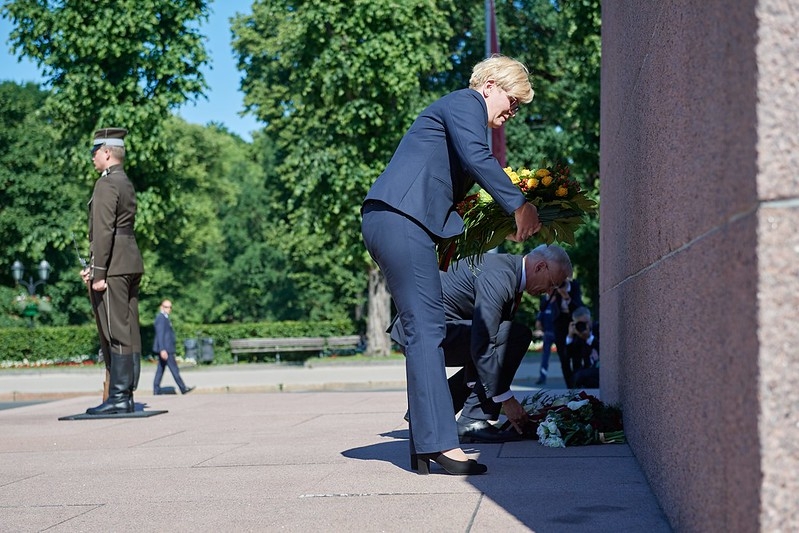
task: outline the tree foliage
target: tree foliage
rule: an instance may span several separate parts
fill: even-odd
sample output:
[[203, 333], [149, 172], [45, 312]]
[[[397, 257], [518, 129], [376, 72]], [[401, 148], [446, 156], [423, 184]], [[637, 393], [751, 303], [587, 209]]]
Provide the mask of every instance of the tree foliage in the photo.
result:
[[[246, 108], [266, 125], [249, 144], [219, 126], [192, 126], [170, 114], [178, 105], [200, 95], [206, 86], [199, 69], [207, 61], [198, 24], [208, 16], [207, 1], [165, 0], [74, 2], [18, 0], [3, 3], [3, 14], [13, 22], [12, 43], [16, 52], [36, 61], [48, 80], [43, 88], [0, 83], [0, 260], [3, 264], [0, 310], [7, 315], [0, 325], [19, 323], [8, 306], [5, 286], [13, 285], [7, 267], [18, 258], [30, 268], [45, 257], [54, 267], [46, 293], [53, 298], [54, 313], [40, 318], [42, 323], [79, 324], [92, 320], [84, 288], [79, 281], [71, 234], [75, 232], [81, 253], [86, 253], [86, 204], [96, 178], [87, 150], [94, 128], [110, 125], [128, 127], [129, 159], [125, 166], [138, 191], [137, 237], [145, 259], [141, 314], [146, 324], [164, 296], [176, 301], [179, 319], [197, 323], [273, 320], [362, 318], [367, 294], [389, 306], [378, 273], [361, 243], [359, 206], [367, 190], [391, 158], [398, 141], [422, 108], [443, 94], [467, 86], [472, 66], [485, 56], [483, 2], [363, 0], [254, 0], [251, 13], [232, 19], [233, 46], [241, 69]], [[530, 166], [545, 158], [566, 160], [585, 188], [598, 191], [600, 0], [496, 0], [501, 51], [528, 64], [537, 96], [507, 125], [508, 164]], [[594, 219], [577, 235], [578, 246], [568, 249], [588, 297], [594, 300], [598, 276], [598, 221]], [[531, 243], [507, 246], [508, 251], [523, 252]]]
[[[102, 0], [90, 2], [71, 2], [40, 0], [10, 0], [3, 4], [3, 16], [12, 20], [11, 42], [15, 51], [34, 61], [42, 70], [49, 91], [45, 104], [46, 113], [52, 118], [70, 155], [70, 166], [88, 168], [84, 150], [92, 132], [99, 127], [120, 126], [130, 130], [129, 143], [133, 148], [128, 170], [137, 186], [144, 185], [153, 165], [163, 162], [166, 145], [160, 135], [163, 123], [171, 111], [202, 93], [206, 85], [200, 69], [208, 60], [197, 25], [208, 16], [207, 0]], [[135, 172], [140, 162], [142, 173]]]
[[[248, 108], [267, 125], [266, 130], [275, 139], [278, 152], [278, 174], [273, 186], [281, 200], [270, 212], [273, 222], [287, 230], [281, 241], [286, 252], [303, 261], [295, 264], [295, 277], [307, 269], [310, 278], [319, 279], [308, 258], [315, 257], [328, 269], [327, 280], [340, 287], [352, 284], [352, 291], [340, 291], [343, 298], [363, 298], [363, 278], [355, 277], [361, 265], [373, 266], [363, 252], [359, 228], [359, 206], [367, 189], [388, 161], [402, 134], [423, 107], [446, 92], [467, 86], [472, 66], [484, 56], [484, 3], [360, 1], [309, 2], [284, 0], [255, 1], [252, 14], [233, 20], [234, 45], [244, 77], [242, 87]], [[528, 0], [497, 2], [497, 12], [504, 53], [529, 64], [538, 96], [508, 127], [508, 151], [515, 165], [539, 163], [543, 157], [568, 161], [585, 186], [594, 189], [598, 169], [599, 0], [553, 2]], [[589, 263], [581, 269], [591, 276], [598, 270], [589, 253], [581, 255]], [[331, 276], [331, 268], [343, 267], [352, 274], [346, 277]], [[597, 241], [584, 245], [596, 253]], [[311, 286], [299, 285], [301, 294]]]
[[[22, 262], [26, 269], [25, 280], [30, 274], [37, 280], [36, 265], [42, 260], [48, 261], [52, 268], [47, 294], [53, 298], [53, 306], [61, 312], [41, 317], [45, 323], [63, 323], [84, 318], [89, 310], [87, 299], [78, 297], [70, 282], [61, 277], [69, 271], [75, 276], [80, 268], [70, 241], [71, 231], [80, 225], [85, 229], [87, 197], [79, 183], [62, 175], [52, 167], [51, 161], [59, 155], [56, 148], [57, 132], [41, 109], [47, 94], [34, 84], [18, 85], [12, 82], [2, 82], [0, 86], [0, 244], [0, 277], [4, 285], [13, 286], [9, 268], [16, 259]], [[14, 313], [8, 297], [2, 301], [7, 313]]]
[[307, 300], [299, 305], [311, 313], [336, 312], [344, 302], [351, 310], [364, 300], [364, 274], [371, 266], [361, 242], [359, 208], [367, 189], [385, 165], [403, 133], [423, 105], [436, 96], [427, 81], [450, 67], [446, 44], [453, 34], [443, 23], [453, 8], [451, 1], [419, 0], [415, 1], [369, 0], [314, 2], [287, 0], [263, 0], [254, 2], [252, 14], [239, 16], [233, 23], [234, 47], [245, 75], [242, 84], [247, 108], [266, 124], [266, 132], [275, 140], [278, 156], [275, 175], [269, 186], [276, 191], [276, 202], [270, 205], [270, 216], [275, 227], [285, 230], [277, 244], [292, 261], [291, 280]]
[[[495, 4], [501, 52], [522, 61], [530, 70], [535, 96], [531, 104], [521, 106], [517, 116], [506, 125], [508, 164], [514, 167], [540, 165], [543, 160], [566, 162], [571, 168], [571, 173], [594, 197], [599, 198], [599, 125], [601, 40], [601, 6], [599, 0], [497, 0]], [[599, 266], [598, 213], [577, 234], [577, 244], [567, 248], [588, 299], [598, 312], [597, 300]], [[463, 11], [455, 18], [455, 23], [463, 24], [462, 20], [472, 20], [469, 26], [475, 31], [463, 33], [464, 39], [460, 44], [463, 60], [459, 62], [460, 74], [452, 80], [464, 83], [472, 65], [484, 56], [485, 29], [479, 23], [484, 15], [482, 3], [461, 5]], [[529, 248], [532, 242], [522, 245], [505, 243], [504, 248], [517, 254]]]
[[172, 149], [166, 170], [157, 184], [138, 194], [139, 210], [137, 221], [137, 236], [144, 249], [145, 271], [141, 292], [153, 295], [153, 300], [146, 303], [152, 309], [156, 309], [158, 300], [167, 297], [180, 302], [185, 318], [195, 322], [216, 322], [223, 316], [219, 308], [219, 293], [228, 290], [218, 282], [230, 258], [225, 226], [238, 216], [236, 207], [242, 199], [258, 195], [252, 184], [260, 179], [260, 169], [252, 156], [252, 147], [239, 138], [214, 126], [191, 125], [178, 118], [171, 118], [164, 129], [164, 139]]
[[421, 82], [448, 67], [445, 43], [450, 31], [438, 22], [447, 15], [451, 2], [370, 0], [316, 2], [265, 0], [254, 3], [252, 15], [239, 17], [233, 23], [234, 46], [245, 74], [242, 86], [247, 107], [266, 124], [266, 132], [274, 137], [280, 157], [277, 163], [277, 185], [285, 202], [284, 213], [295, 231], [338, 235], [348, 253], [362, 257], [353, 248], [352, 229], [358, 218], [358, 208], [368, 186], [382, 169], [401, 136], [429, 95]]
[[[165, 170], [149, 188], [138, 192], [137, 238], [146, 262], [141, 294], [142, 317], [148, 322], [162, 298], [168, 297], [179, 303], [183, 317], [197, 323], [221, 321], [228, 318], [219, 303], [226, 302], [233, 307], [225, 280], [231, 262], [253, 242], [243, 238], [234, 246], [235, 236], [229, 236], [229, 229], [245, 216], [237, 206], [263, 195], [262, 169], [253, 154], [253, 146], [217, 127], [190, 125], [178, 118], [171, 118], [163, 125], [164, 139], [173, 149], [170, 158], [164, 162]], [[0, 85], [0, 264], [5, 265], [0, 273], [3, 285], [12, 286], [10, 264], [19, 259], [36, 279], [35, 265], [44, 258], [52, 265], [52, 273], [44, 291], [53, 301], [53, 313], [38, 317], [37, 322], [47, 324], [81, 324], [92, 319], [85, 288], [78, 277], [79, 266], [71, 234], [75, 233], [79, 252], [86, 257], [87, 202], [91, 195], [91, 186], [57, 172], [49, 162], [61, 153], [54, 144], [57, 134], [41, 107], [47, 93], [35, 86], [7, 82]], [[11, 297], [0, 296], [0, 308], [9, 316], [16, 314]], [[263, 306], [253, 309], [246, 319], [255, 320], [268, 314]], [[22, 287], [11, 292], [18, 295]]]
[[[75, 233], [81, 250], [86, 253], [86, 204], [97, 176], [87, 155], [92, 133], [99, 127], [118, 126], [128, 128], [126, 170], [138, 191], [139, 208], [136, 231], [147, 265], [143, 288], [170, 288], [170, 280], [197, 273], [205, 265], [196, 257], [213, 257], [212, 244], [221, 240], [218, 232], [206, 231], [215, 211], [208, 207], [215, 199], [179, 193], [205, 179], [190, 172], [204, 164], [184, 165], [173, 144], [178, 142], [169, 127], [172, 109], [200, 95], [206, 84], [199, 69], [208, 61], [197, 24], [208, 16], [207, 2], [198, 0], [128, 0], [88, 2], [62, 2], [35, 0], [5, 1], [1, 13], [15, 25], [10, 37], [14, 51], [34, 61], [42, 70], [47, 90], [36, 113], [28, 115], [35, 123], [22, 138], [31, 138], [29, 132], [36, 131], [35, 142], [43, 142], [48, 149], [35, 152], [42, 160], [32, 161], [25, 189], [11, 191], [15, 203], [27, 207], [31, 201], [44, 202], [52, 195], [57, 201], [53, 207], [35, 209], [36, 216], [47, 217], [38, 232], [15, 222], [22, 239], [20, 245], [26, 255], [37, 256], [37, 248], [26, 243], [35, 238], [40, 249], [51, 248], [57, 256], [56, 275], [75, 267], [72, 237]], [[187, 260], [192, 267], [182, 271], [175, 265]], [[73, 254], [71, 264], [64, 261], [67, 249]], [[206, 194], [217, 197], [219, 190], [208, 190]], [[73, 299], [84, 289], [74, 289]], [[47, 230], [45, 238], [37, 237]]]

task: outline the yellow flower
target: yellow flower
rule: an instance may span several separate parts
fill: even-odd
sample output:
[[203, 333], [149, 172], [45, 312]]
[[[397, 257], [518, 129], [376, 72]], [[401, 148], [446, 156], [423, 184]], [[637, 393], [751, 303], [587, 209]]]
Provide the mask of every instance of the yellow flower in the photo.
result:
[[512, 171], [508, 174], [511, 180], [514, 184], [518, 184], [520, 182], [520, 178], [518, 174], [517, 173]]
[[518, 173], [523, 177], [527, 177], [532, 175], [532, 171], [526, 168], [524, 168]]
[[535, 178], [530, 178], [528, 179], [527, 180], [527, 185], [528, 189], [533, 189], [537, 187], [539, 183], [539, 180]]
[[541, 183], [545, 187], [550, 185], [553, 181], [553, 179], [551, 175], [547, 174], [541, 178]]
[[563, 197], [567, 196], [568, 192], [568, 187], [562, 185], [556, 189], [555, 194], [555, 195], [559, 197]]
[[550, 174], [549, 170], [545, 169], [540, 169], [536, 171], [535, 175], [538, 177], [542, 177], [549, 176]]

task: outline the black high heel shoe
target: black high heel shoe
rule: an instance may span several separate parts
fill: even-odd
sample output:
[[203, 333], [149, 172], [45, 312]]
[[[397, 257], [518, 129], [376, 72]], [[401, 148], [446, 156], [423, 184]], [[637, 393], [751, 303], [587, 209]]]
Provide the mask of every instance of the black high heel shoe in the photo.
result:
[[472, 459], [465, 461], [458, 461], [450, 458], [441, 453], [430, 453], [426, 454], [411, 454], [411, 466], [412, 470], [416, 471], [421, 475], [428, 475], [430, 471], [429, 464], [431, 460], [437, 463], [448, 473], [452, 475], [477, 475], [487, 473], [487, 466], [479, 463]]

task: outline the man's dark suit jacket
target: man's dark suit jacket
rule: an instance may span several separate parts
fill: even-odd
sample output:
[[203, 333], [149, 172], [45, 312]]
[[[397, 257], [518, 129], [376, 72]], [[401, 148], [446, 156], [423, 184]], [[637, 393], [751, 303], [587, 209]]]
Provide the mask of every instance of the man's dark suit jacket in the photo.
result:
[[176, 353], [176, 340], [174, 330], [168, 317], [160, 311], [156, 316], [154, 323], [155, 335], [153, 346], [153, 352], [157, 354], [164, 350], [173, 355]]
[[550, 304], [554, 313], [553, 320], [557, 322], [565, 322], [566, 327], [571, 320], [571, 313], [579, 307], [584, 306], [580, 284], [578, 280], [574, 279], [570, 281], [569, 295], [570, 299], [568, 312], [562, 312], [562, 305], [563, 299], [559, 291], [555, 291]]
[[512, 183], [488, 147], [487, 107], [481, 93], [471, 89], [462, 89], [440, 98], [421, 113], [404, 136], [389, 164], [372, 186], [364, 201], [380, 201], [415, 220], [435, 236], [447, 238], [464, 232], [463, 220], [455, 210], [455, 205], [465, 197], [476, 181], [496, 200], [506, 213], [511, 214], [526, 201], [518, 187]]
[[599, 353], [599, 339], [598, 334], [594, 334], [593, 338], [589, 337], [592, 343], [588, 343], [580, 337], [575, 336], [572, 341], [566, 345], [566, 353], [568, 358], [572, 360], [573, 370], [576, 371], [582, 368], [589, 368], [592, 364], [589, 357], [594, 349]]
[[[488, 399], [508, 391], [497, 389], [503, 372], [497, 352], [496, 340], [501, 323], [511, 320], [515, 310], [517, 297], [521, 281], [523, 256], [504, 254], [485, 254], [472, 269], [464, 260], [453, 263], [447, 272], [440, 273], [447, 326], [447, 337], [444, 342], [445, 352], [462, 350], [471, 354], [471, 361]], [[391, 330], [391, 339], [404, 346], [404, 333], [399, 321], [395, 320]], [[468, 339], [460, 338], [464, 332], [471, 332]]]

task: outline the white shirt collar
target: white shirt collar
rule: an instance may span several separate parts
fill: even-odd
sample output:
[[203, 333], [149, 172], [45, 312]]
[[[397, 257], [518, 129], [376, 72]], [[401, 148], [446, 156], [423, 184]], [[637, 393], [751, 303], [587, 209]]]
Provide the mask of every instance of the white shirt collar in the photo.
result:
[[522, 256], [522, 267], [521, 269], [522, 273], [521, 277], [520, 286], [516, 291], [520, 293], [525, 291], [526, 285], [526, 269], [525, 262], [526, 256]]

